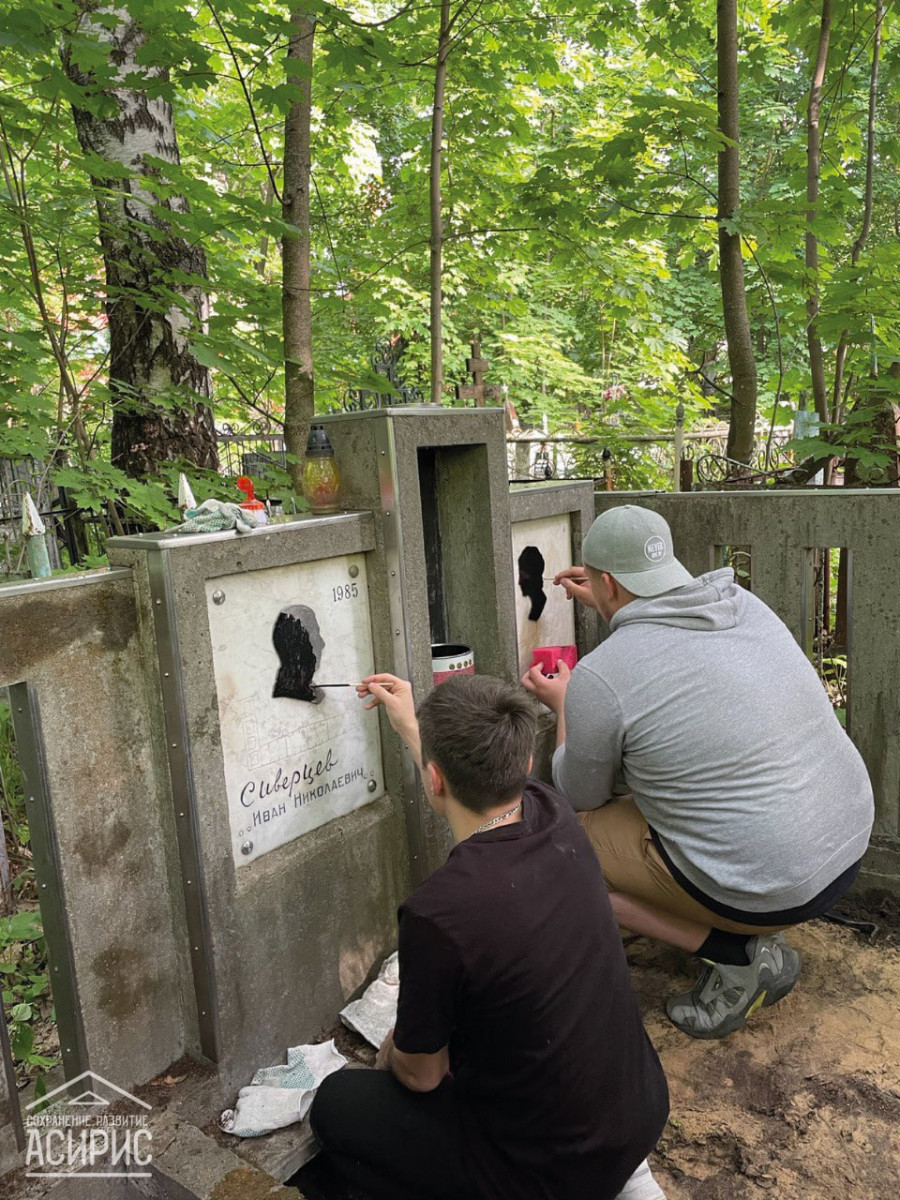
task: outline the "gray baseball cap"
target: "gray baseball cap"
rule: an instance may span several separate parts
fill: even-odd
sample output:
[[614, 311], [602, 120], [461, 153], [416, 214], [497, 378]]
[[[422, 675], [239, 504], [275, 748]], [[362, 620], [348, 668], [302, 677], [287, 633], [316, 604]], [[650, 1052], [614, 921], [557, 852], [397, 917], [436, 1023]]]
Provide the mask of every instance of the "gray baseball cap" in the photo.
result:
[[640, 597], [655, 596], [693, 582], [693, 577], [674, 555], [670, 528], [664, 518], [649, 509], [629, 504], [609, 509], [596, 518], [583, 541], [582, 556], [584, 564], [610, 574], [627, 590]]

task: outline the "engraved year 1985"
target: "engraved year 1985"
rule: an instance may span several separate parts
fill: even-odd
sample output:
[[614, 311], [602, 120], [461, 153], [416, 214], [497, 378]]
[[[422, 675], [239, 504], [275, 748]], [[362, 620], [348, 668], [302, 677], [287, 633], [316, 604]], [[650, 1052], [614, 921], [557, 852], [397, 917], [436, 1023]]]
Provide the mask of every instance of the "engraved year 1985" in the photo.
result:
[[357, 583], [353, 582], [345, 585], [338, 585], [332, 589], [333, 602], [337, 603], [358, 597], [359, 591]]

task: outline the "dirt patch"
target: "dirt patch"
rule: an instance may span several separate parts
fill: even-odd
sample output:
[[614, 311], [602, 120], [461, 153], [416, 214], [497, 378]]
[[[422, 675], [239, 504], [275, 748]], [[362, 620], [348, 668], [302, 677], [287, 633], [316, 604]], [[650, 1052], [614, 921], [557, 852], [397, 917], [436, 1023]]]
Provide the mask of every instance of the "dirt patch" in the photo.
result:
[[375, 1065], [376, 1050], [359, 1034], [345, 1026], [342, 1022], [339, 1023], [316, 1039], [322, 1041], [333, 1038], [335, 1042], [337, 1050], [348, 1059], [371, 1067]]
[[638, 938], [626, 948], [649, 1033], [661, 1056], [670, 1084], [672, 1115], [652, 1163], [669, 1200], [750, 1200], [768, 1193], [782, 1200], [847, 1200], [848, 1195], [871, 1200], [900, 1195], [900, 931], [891, 900], [884, 912], [858, 901], [841, 907], [848, 916], [881, 924], [872, 940], [850, 929], [818, 921], [790, 933], [790, 939], [804, 957], [804, 970], [794, 992], [780, 1003], [755, 1015], [746, 1029], [720, 1042], [697, 1042], [683, 1036], [664, 1016], [664, 998], [688, 985], [694, 976], [692, 960]]
[[197, 1087], [215, 1078], [216, 1073], [215, 1068], [210, 1064], [199, 1062], [186, 1054], [171, 1065], [156, 1078], [134, 1089], [134, 1094], [146, 1103], [156, 1112], [165, 1111], [173, 1103], [179, 1103], [188, 1088]]
[[291, 1188], [280, 1186], [274, 1183], [270, 1176], [248, 1168], [238, 1168], [231, 1172], [215, 1185], [210, 1196], [210, 1200], [297, 1200], [297, 1192]]
[[876, 943], [900, 949], [900, 898], [880, 890], [871, 890], [845, 898], [832, 911], [837, 915], [846, 919], [874, 926], [873, 932], [864, 934]]

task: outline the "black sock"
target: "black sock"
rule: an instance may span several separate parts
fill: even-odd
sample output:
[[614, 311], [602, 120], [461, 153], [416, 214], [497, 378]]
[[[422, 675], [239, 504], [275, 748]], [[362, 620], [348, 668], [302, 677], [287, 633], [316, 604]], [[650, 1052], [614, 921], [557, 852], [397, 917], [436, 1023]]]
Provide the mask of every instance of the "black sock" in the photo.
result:
[[716, 963], [739, 966], [749, 965], [751, 959], [747, 953], [748, 935], [734, 933], [720, 930], [713, 928], [702, 945], [695, 953], [700, 957]]

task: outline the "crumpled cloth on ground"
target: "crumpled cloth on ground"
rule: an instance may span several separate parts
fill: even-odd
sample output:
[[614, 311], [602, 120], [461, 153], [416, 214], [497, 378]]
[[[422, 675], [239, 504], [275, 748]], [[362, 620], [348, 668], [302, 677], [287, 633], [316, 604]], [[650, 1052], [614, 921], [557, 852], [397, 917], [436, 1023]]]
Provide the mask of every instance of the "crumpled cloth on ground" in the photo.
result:
[[625, 1187], [619, 1193], [615, 1200], [667, 1200], [664, 1193], [652, 1174], [647, 1160], [645, 1159], [626, 1183]]
[[310, 1108], [316, 1091], [324, 1078], [343, 1067], [347, 1061], [338, 1051], [333, 1039], [325, 1043], [302, 1045], [287, 1049], [287, 1064], [260, 1069], [255, 1073], [250, 1085], [240, 1090], [235, 1108], [223, 1111], [219, 1119], [219, 1126], [223, 1131], [239, 1137], [255, 1137], [303, 1120]]
[[180, 534], [217, 532], [234, 529], [239, 533], [245, 533], [257, 528], [252, 519], [238, 504], [209, 498], [197, 508], [189, 509], [185, 512], [185, 522], [169, 531]]
[[350, 1003], [339, 1013], [344, 1024], [361, 1035], [371, 1045], [378, 1048], [395, 1024], [399, 991], [399, 973], [398, 954], [395, 952], [384, 961], [378, 976], [366, 990], [360, 998]]

